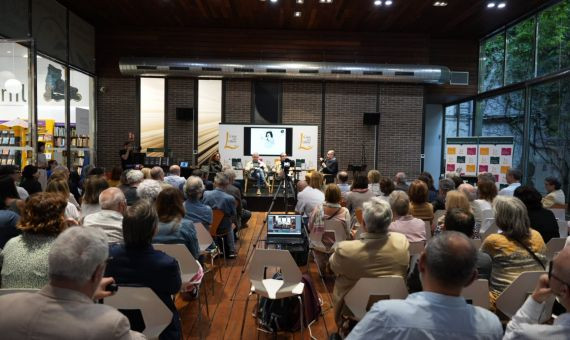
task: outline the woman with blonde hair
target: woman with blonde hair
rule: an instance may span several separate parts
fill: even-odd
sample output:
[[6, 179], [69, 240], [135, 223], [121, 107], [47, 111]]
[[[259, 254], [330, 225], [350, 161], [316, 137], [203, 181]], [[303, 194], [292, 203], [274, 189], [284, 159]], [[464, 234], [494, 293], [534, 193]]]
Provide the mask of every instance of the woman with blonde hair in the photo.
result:
[[315, 189], [323, 191], [323, 176], [320, 172], [314, 171], [310, 174], [310, 176], [308, 185]]
[[380, 188], [380, 184], [381, 176], [380, 172], [377, 170], [370, 170], [367, 175], [368, 181], [368, 189], [376, 196], [382, 196], [382, 192]]
[[55, 239], [67, 226], [64, 215], [65, 208], [68, 204], [67, 200], [63, 195], [56, 193], [42, 192], [30, 196], [25, 205], [18, 228], [22, 231], [22, 234], [9, 240], [0, 254], [0, 261], [2, 281], [2, 288], [41, 288], [48, 283], [48, 254]]
[[[467, 197], [463, 192], [456, 190], [452, 190], [447, 193], [445, 201], [445, 211], [449, 211], [452, 209], [459, 209], [463, 211], [473, 213], [471, 206]], [[445, 230], [445, 213], [436, 221], [437, 225], [433, 231], [434, 235], [439, 233]]]
[[143, 167], [141, 170], [143, 174], [143, 179], [151, 179], [151, 169], [146, 167]]
[[[68, 184], [66, 180], [60, 179], [50, 180], [47, 185], [46, 192], [58, 194], [67, 200], [68, 200], [70, 193]], [[79, 211], [74, 204], [68, 201], [64, 214], [66, 218], [75, 224], [79, 224], [80, 216]]]

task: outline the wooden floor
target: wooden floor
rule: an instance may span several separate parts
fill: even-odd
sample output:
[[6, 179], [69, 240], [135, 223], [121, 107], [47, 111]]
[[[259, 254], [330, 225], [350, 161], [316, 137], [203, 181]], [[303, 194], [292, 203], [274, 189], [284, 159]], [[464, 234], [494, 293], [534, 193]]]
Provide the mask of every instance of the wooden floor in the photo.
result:
[[[217, 271], [206, 275], [201, 298], [202, 302], [201, 321], [198, 321], [198, 300], [188, 302], [177, 296], [176, 305], [182, 319], [183, 339], [239, 339], [243, 330], [243, 339], [274, 339], [273, 335], [258, 331], [253, 314], [256, 303], [255, 295], [250, 298], [247, 312], [244, 314], [245, 303], [249, 293], [250, 285], [247, 273], [242, 273], [246, 260], [246, 255], [252, 248], [263, 225], [265, 213], [254, 212], [248, 227], [242, 231], [241, 239], [235, 243], [239, 255], [235, 260], [227, 260], [225, 267], [222, 259], [217, 259], [216, 263], [222, 266], [222, 281]], [[330, 334], [336, 331], [333, 312], [331, 304], [332, 282], [327, 282], [325, 286], [319, 276], [315, 263], [310, 261], [308, 268], [314, 284], [323, 302], [324, 319], [323, 316], [311, 326], [312, 335], [316, 339], [327, 339]], [[293, 333], [281, 333], [276, 336], [277, 339], [310, 339], [309, 333], [306, 329], [302, 338], [300, 331]], [[207, 292], [208, 305], [210, 317], [207, 317], [203, 293]], [[212, 291], [212, 274], [215, 274], [214, 281], [214, 295]], [[306, 273], [307, 267], [302, 267], [301, 271]], [[245, 324], [242, 330], [242, 322], [245, 316]], [[264, 243], [259, 242], [259, 247]], [[265, 238], [263, 233], [261, 238]]]

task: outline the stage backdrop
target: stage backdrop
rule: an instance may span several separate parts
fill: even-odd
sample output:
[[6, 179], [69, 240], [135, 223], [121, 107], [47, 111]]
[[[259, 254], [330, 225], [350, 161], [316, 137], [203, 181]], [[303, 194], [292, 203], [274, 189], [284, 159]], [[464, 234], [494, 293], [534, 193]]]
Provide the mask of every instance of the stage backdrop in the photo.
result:
[[[245, 166], [247, 162], [251, 160], [251, 155], [244, 155], [244, 127], [273, 129], [284, 128], [292, 128], [292, 152], [291, 159], [305, 159], [307, 169], [316, 169], [318, 165], [318, 126], [306, 125], [259, 125], [219, 124], [219, 148], [222, 164], [231, 164], [231, 158], [242, 158], [242, 166]], [[271, 155], [272, 156], [264, 155], [260, 151], [260, 156], [267, 165], [272, 167], [277, 156]], [[251, 152], [256, 152], [256, 145], [251, 145]]]

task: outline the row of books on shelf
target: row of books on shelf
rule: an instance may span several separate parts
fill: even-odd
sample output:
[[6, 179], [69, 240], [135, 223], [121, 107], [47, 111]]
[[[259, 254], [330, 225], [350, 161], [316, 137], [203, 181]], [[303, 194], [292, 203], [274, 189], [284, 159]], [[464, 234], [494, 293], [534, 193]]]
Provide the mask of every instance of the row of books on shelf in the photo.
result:
[[0, 145], [9, 146], [20, 146], [21, 137], [16, 137], [13, 131], [9, 131], [5, 130], [0, 132]]
[[[89, 137], [72, 137], [71, 142], [71, 146], [73, 147], [88, 148], [89, 146]], [[65, 147], [66, 145], [66, 138], [62, 136], [54, 136], [53, 140], [54, 146], [55, 147]]]
[[18, 150], [8, 149], [0, 149], [0, 165], [20, 165], [21, 163], [21, 156], [22, 152]]

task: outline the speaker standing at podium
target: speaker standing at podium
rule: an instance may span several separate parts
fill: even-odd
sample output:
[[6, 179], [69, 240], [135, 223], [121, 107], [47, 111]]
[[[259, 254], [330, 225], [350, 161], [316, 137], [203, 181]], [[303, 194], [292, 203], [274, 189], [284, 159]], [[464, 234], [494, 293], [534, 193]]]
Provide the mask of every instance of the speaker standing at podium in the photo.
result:
[[338, 172], [338, 163], [336, 159], [334, 150], [329, 150], [327, 153], [326, 159], [321, 158], [321, 172], [326, 175], [325, 178], [325, 183], [330, 183], [334, 182], [334, 180]]

